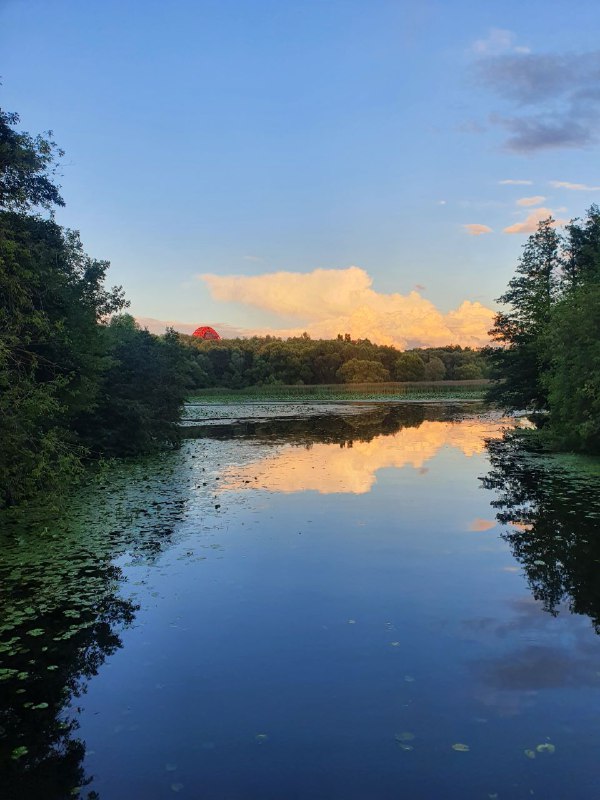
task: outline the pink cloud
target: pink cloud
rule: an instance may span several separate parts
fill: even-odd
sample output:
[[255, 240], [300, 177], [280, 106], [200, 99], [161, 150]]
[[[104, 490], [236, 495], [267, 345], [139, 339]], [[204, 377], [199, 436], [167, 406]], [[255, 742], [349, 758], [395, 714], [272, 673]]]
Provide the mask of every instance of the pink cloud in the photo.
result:
[[462, 227], [466, 230], [469, 235], [474, 236], [478, 236], [492, 232], [492, 228], [482, 224], [473, 223], [469, 224], [464, 224]]
[[[525, 220], [514, 224], [504, 228], [504, 233], [511, 234], [529, 234], [537, 232], [539, 222], [547, 219], [553, 216], [552, 210], [548, 208], [542, 207], [531, 211]], [[554, 220], [551, 227], [556, 227], [565, 224], [565, 220]]]

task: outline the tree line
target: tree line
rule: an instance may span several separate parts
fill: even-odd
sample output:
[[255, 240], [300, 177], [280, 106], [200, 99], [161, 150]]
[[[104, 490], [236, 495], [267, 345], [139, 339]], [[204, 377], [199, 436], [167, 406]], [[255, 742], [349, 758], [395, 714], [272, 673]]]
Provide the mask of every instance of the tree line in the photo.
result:
[[18, 114], [0, 111], [0, 508], [14, 504], [41, 489], [49, 494], [80, 472], [87, 457], [132, 455], [177, 442], [179, 434], [178, 421], [189, 381], [187, 352], [173, 331], [159, 338], [139, 329], [132, 317], [123, 313], [128, 305], [120, 287], [106, 288], [105, 281], [108, 263], [86, 255], [78, 234], [57, 224], [51, 212], [64, 204], [56, 178], [62, 153], [49, 134], [33, 136], [17, 130]]
[[560, 232], [551, 218], [541, 222], [525, 246], [514, 277], [510, 281], [506, 292], [497, 300], [506, 307], [497, 316], [491, 333], [497, 345], [488, 351], [493, 382], [488, 399], [510, 409], [531, 409], [542, 412], [539, 417], [552, 447], [600, 454], [600, 208], [593, 204], [582, 219], [574, 219]]
[[191, 348], [191, 374], [194, 388], [225, 387], [234, 389], [257, 385], [282, 385], [361, 383], [392, 381], [420, 381], [469, 380], [485, 378], [489, 372], [485, 355], [479, 350], [452, 345], [446, 347], [401, 351], [391, 346], [377, 345], [366, 339], [353, 341], [349, 334], [339, 334], [335, 340], [313, 340], [306, 334], [284, 340], [269, 336], [244, 339], [204, 340], [181, 334], [180, 339]]

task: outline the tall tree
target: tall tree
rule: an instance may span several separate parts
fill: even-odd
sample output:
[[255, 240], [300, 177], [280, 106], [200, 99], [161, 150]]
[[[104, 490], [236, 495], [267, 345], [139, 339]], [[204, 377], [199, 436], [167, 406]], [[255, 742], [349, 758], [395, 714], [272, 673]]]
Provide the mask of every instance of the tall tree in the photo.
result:
[[499, 346], [490, 350], [493, 384], [489, 394], [491, 400], [509, 408], [545, 407], [547, 400], [547, 392], [541, 377], [547, 364], [548, 355], [543, 346], [542, 335], [549, 321], [552, 304], [558, 290], [558, 274], [561, 263], [561, 239], [555, 227], [555, 221], [550, 218], [540, 222], [537, 232], [533, 234], [525, 245], [516, 273], [509, 283], [508, 290], [497, 300], [507, 308], [497, 314], [490, 335]]

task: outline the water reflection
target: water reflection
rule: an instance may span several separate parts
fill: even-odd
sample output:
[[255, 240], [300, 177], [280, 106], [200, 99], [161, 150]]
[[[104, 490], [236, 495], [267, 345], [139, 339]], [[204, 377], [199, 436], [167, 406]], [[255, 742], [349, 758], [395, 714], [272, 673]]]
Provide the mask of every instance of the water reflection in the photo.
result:
[[[294, 436], [293, 442], [270, 450], [266, 456], [252, 461], [241, 468], [234, 464], [223, 471], [221, 491], [243, 489], [249, 482], [260, 488], [284, 493], [315, 491], [322, 494], [341, 493], [365, 494], [372, 490], [378, 471], [388, 468], [400, 469], [409, 466], [423, 474], [427, 474], [427, 464], [444, 448], [453, 448], [468, 457], [484, 452], [486, 440], [502, 434], [501, 421], [488, 419], [450, 420], [433, 420], [424, 418], [428, 411], [424, 409], [390, 409], [376, 416], [372, 414], [335, 421], [335, 425], [328, 425], [327, 438], [323, 437], [318, 426], [304, 426], [303, 436]], [[483, 520], [475, 520], [473, 530], [484, 530], [496, 524]], [[330, 446], [332, 437], [340, 446], [335, 449]], [[296, 432], [300, 426], [297, 421], [290, 428]], [[285, 438], [280, 428], [277, 439]], [[324, 418], [320, 424], [325, 427], [328, 421]], [[276, 430], [271, 425], [270, 431], [273, 436]]]
[[139, 606], [123, 592], [124, 574], [114, 560], [126, 553], [131, 560], [152, 563], [170, 542], [175, 524], [185, 513], [187, 482], [176, 480], [184, 462], [181, 454], [170, 454], [158, 473], [153, 461], [109, 468], [85, 491], [73, 496], [68, 508], [42, 507], [3, 518], [2, 557], [0, 572], [0, 794], [3, 800], [33, 798], [57, 800], [78, 794], [91, 800], [98, 794], [84, 789], [91, 779], [84, 771], [85, 743], [78, 738], [77, 701], [104, 661], [122, 646], [120, 632], [132, 623]]
[[497, 518], [505, 527], [502, 537], [509, 543], [514, 557], [523, 565], [531, 592], [547, 612], [557, 616], [562, 604], [573, 613], [589, 616], [596, 631], [600, 634], [600, 583], [597, 578], [600, 561], [600, 538], [598, 534], [600, 519], [600, 477], [584, 470], [585, 462], [580, 463], [575, 470], [559, 458], [552, 458], [525, 448], [519, 436], [509, 431], [500, 439], [490, 442], [488, 447], [492, 469], [482, 481], [485, 487], [498, 493], [492, 504], [497, 510]]

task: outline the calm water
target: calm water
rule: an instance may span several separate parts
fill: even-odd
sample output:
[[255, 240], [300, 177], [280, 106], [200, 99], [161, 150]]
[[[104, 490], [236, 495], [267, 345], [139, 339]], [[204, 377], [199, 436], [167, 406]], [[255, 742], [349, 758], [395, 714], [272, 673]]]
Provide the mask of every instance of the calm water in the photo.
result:
[[203, 800], [339, 800], [535, 798], [575, 800], [600, 797], [600, 481], [591, 474], [565, 469], [563, 463], [520, 452], [495, 418], [448, 406], [350, 407], [342, 414], [272, 420], [267, 413], [245, 420], [239, 408], [172, 453], [133, 464], [111, 467], [64, 509], [34, 509], [18, 524], [3, 523], [1, 571], [1, 798], [52, 800], [71, 797], [129, 800], [179, 797]]

